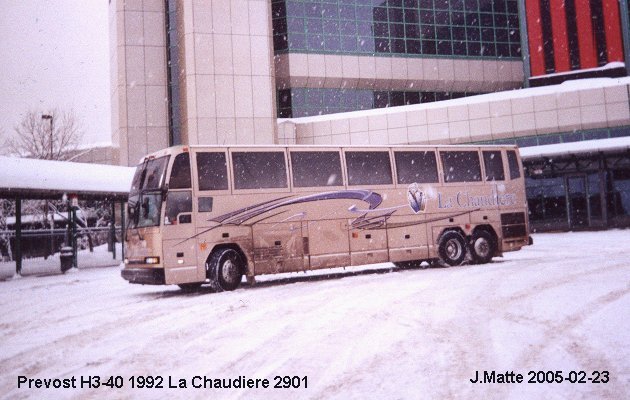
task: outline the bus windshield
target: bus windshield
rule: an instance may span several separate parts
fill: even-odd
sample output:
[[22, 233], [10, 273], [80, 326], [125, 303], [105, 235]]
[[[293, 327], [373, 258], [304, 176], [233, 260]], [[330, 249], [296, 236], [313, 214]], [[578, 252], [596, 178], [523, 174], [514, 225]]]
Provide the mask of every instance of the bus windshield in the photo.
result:
[[162, 203], [166, 168], [168, 164], [169, 156], [148, 160], [138, 166], [133, 179], [128, 202], [129, 226], [131, 228], [158, 226], [160, 222], [160, 214]]

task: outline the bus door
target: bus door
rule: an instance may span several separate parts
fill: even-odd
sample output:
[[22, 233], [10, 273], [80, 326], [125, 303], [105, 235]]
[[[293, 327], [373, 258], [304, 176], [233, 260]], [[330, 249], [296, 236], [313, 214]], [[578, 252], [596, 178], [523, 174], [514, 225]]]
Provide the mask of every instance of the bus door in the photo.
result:
[[302, 223], [301, 221], [289, 221], [291, 222], [263, 223], [258, 223], [253, 226], [254, 259], [255, 267], [257, 273], [278, 273], [304, 270]]
[[173, 163], [165, 201], [163, 222], [162, 224], [163, 252], [166, 282], [181, 283], [200, 281], [205, 279], [205, 270], [197, 267], [197, 260], [194, 222], [192, 216], [192, 194], [189, 153], [185, 152], [177, 155]]

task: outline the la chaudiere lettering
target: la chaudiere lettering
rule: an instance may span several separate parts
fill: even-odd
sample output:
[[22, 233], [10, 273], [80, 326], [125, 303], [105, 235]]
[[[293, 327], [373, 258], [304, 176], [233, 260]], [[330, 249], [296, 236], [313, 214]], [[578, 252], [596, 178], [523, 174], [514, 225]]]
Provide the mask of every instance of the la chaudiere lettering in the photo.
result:
[[503, 194], [494, 193], [490, 195], [472, 195], [465, 191], [460, 191], [455, 195], [448, 196], [438, 192], [437, 198], [439, 209], [483, 207], [494, 206], [508, 206], [516, 204], [516, 195], [511, 193]]

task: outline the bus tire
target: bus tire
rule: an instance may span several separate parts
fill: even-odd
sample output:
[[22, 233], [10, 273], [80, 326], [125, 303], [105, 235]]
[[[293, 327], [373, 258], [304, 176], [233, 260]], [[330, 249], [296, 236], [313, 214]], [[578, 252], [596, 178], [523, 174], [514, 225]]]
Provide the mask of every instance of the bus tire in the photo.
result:
[[485, 230], [479, 230], [473, 234], [470, 244], [470, 250], [473, 261], [477, 264], [484, 264], [490, 262], [496, 251], [496, 245], [494, 237], [490, 233]]
[[235, 290], [239, 285], [241, 281], [243, 273], [243, 268], [244, 264], [240, 255], [236, 250], [229, 248], [224, 248], [213, 251], [206, 264], [207, 275], [213, 289], [218, 292]]
[[450, 266], [456, 266], [461, 264], [466, 259], [467, 248], [465, 239], [459, 232], [453, 231], [446, 231], [439, 240], [438, 249], [438, 253], [442, 262]]

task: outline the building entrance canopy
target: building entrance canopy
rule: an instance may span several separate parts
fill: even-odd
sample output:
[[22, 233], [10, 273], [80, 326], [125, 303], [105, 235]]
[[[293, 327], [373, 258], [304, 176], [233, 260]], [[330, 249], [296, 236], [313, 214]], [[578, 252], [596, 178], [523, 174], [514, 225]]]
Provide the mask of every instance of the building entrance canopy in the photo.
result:
[[[127, 199], [135, 168], [104, 165], [20, 158], [0, 157], [0, 198], [15, 200], [15, 211], [14, 232], [6, 231], [10, 236], [15, 236], [15, 251], [16, 273], [20, 275], [22, 264], [22, 200], [26, 199], [43, 200], [60, 200], [64, 199], [91, 200], [98, 200], [111, 202], [112, 211], [110, 227], [110, 233], [113, 240], [115, 234], [114, 213], [116, 202], [124, 203]], [[76, 204], [72, 204], [68, 212], [68, 232], [67, 237], [72, 245], [73, 263], [76, 267], [76, 221], [77, 209]], [[121, 205], [121, 223], [124, 219], [123, 208]], [[54, 221], [50, 225], [52, 235], [54, 230]], [[115, 258], [115, 244], [113, 252]], [[51, 247], [53, 242], [51, 235]], [[66, 241], [66, 245], [71, 244]]]

